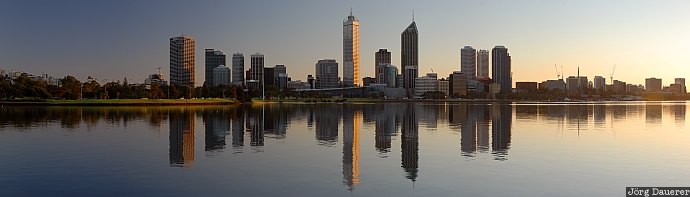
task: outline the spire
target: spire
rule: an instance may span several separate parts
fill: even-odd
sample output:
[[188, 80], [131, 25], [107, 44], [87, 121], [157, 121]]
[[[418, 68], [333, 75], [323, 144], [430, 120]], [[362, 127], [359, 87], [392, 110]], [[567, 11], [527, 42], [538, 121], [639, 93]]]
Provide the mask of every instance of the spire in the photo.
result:
[[349, 16], [353, 16], [352, 7], [350, 8], [350, 12]]
[[414, 22], [415, 17], [414, 16], [414, 9], [412, 12], [412, 21]]

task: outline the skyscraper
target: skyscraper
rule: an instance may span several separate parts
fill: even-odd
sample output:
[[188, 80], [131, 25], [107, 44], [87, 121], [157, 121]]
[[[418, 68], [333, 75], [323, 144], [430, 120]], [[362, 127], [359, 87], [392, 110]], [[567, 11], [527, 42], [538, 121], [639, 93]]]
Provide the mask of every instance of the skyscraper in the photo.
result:
[[468, 79], [474, 79], [476, 78], [477, 58], [477, 53], [476, 49], [475, 49], [470, 46], [465, 46], [465, 47], [461, 49], [461, 72], [465, 74]]
[[244, 76], [245, 72], [244, 63], [244, 55], [241, 53], [234, 53], [232, 57], [232, 83], [236, 85], [240, 85], [240, 86], [244, 85]]
[[171, 84], [176, 85], [185, 85], [194, 86], [195, 82], [195, 42], [193, 37], [186, 35], [182, 35], [182, 36], [170, 38], [170, 80]]
[[315, 84], [315, 89], [337, 88], [339, 83], [338, 74], [338, 63], [333, 59], [324, 59], [320, 60], [316, 63]]
[[343, 22], [343, 85], [347, 87], [356, 86], [360, 86], [359, 65], [359, 20], [351, 14], [353, 13], [351, 11], [350, 14]]
[[217, 68], [220, 65], [226, 65], [226, 56], [221, 51], [213, 49], [205, 49], [205, 79], [204, 84], [206, 84], [210, 85], [214, 82], [213, 75], [213, 69]]
[[685, 82], [685, 78], [675, 78], [674, 80], [675, 84], [679, 84], [680, 86], [680, 92], [684, 94], [685, 93], [687, 92]]
[[[401, 34], [401, 67], [403, 79], [403, 85], [405, 89], [409, 89], [414, 88], [414, 78], [407, 78], [413, 76], [417, 77], [417, 73], [406, 74], [408, 66], [413, 66], [416, 68], [418, 65], [418, 32], [414, 18], [412, 22]], [[414, 69], [415, 73], [418, 69]]]
[[648, 92], [660, 92], [662, 89], [662, 79], [658, 78], [647, 78], [645, 81], [645, 90]]
[[593, 85], [594, 83], [594, 89], [598, 91], [603, 91], [605, 89], [606, 85], [606, 79], [604, 77], [600, 76], [596, 76], [595, 75]]
[[257, 53], [250, 56], [251, 65], [250, 68], [250, 74], [251, 80], [256, 80], [258, 83], [259, 87], [263, 85], [263, 81], [264, 61], [264, 55], [259, 53]]
[[509, 53], [508, 54], [508, 49], [503, 46], [495, 46], [492, 50], [492, 77], [495, 83], [499, 84], [500, 91], [506, 93], [510, 93], [512, 90], [511, 62], [511, 57]]
[[482, 79], [487, 79], [490, 77], [489, 74], [489, 51], [487, 50], [479, 50], [477, 54], [477, 78]]
[[387, 82], [384, 80], [385, 76], [385, 72], [386, 66], [387, 65], [391, 64], [391, 53], [386, 49], [379, 49], [375, 54], [375, 76], [377, 83], [382, 84]]

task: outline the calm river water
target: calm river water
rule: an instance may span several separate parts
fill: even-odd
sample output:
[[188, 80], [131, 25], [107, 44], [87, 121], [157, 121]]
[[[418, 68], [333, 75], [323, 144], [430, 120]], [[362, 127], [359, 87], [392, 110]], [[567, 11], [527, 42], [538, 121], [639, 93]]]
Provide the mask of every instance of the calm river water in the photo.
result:
[[452, 103], [322, 104], [261, 104], [238, 106], [170, 107], [0, 107], [0, 196], [440, 196], [625, 196], [625, 186], [690, 186], [690, 130], [686, 121], [687, 104], [683, 102], [621, 102], [615, 103], [555, 104], [543, 103]]

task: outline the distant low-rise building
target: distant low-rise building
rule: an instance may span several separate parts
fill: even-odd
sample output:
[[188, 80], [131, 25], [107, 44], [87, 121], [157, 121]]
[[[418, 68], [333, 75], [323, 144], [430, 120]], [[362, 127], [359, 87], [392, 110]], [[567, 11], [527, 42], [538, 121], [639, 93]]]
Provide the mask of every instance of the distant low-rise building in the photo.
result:
[[647, 78], [645, 81], [645, 88], [646, 92], [660, 92], [662, 89], [662, 79], [656, 78]]
[[216, 86], [223, 85], [229, 85], [230, 83], [230, 69], [226, 66], [224, 65], [220, 65], [213, 69], [212, 70], [212, 85]]
[[441, 79], [439, 79], [437, 83], [437, 87], [436, 91], [438, 91], [443, 92], [446, 96], [449, 95], [449, 81], [443, 78]]
[[467, 77], [462, 73], [458, 71], [456, 71], [451, 74], [450, 74], [448, 78], [449, 82], [449, 97], [457, 98], [460, 97], [465, 97], [467, 94]]
[[435, 73], [427, 73], [427, 75], [425, 76], [419, 77], [415, 79], [415, 81], [414, 96], [419, 98], [420, 97], [425, 93], [427, 92], [431, 92], [436, 91], [437, 87], [437, 74]]
[[541, 88], [551, 91], [554, 90], [565, 91], [566, 89], [566, 83], [562, 80], [548, 80], [543, 82], [542, 83]]
[[362, 77], [363, 85], [366, 86], [371, 86], [369, 85], [373, 84], [377, 83], [377, 79], [376, 78], [368, 77], [364, 77], [363, 79]]
[[516, 82], [516, 91], [521, 92], [535, 92], [537, 89], [537, 82]]
[[144, 83], [145, 85], [158, 84], [162, 86], [164, 86], [168, 84], [169, 83], [165, 80], [163, 75], [159, 73], [157, 74], [151, 74], [145, 79]]

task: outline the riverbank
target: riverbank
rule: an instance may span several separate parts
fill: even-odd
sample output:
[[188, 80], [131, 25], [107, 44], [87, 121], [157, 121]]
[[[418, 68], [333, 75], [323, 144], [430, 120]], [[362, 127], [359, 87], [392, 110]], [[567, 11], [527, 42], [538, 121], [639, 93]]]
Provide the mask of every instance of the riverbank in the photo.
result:
[[238, 104], [239, 102], [234, 99], [219, 99], [213, 98], [215, 99], [95, 99], [73, 100], [26, 100], [4, 101], [0, 101], [0, 105], [7, 106], [166, 106], [199, 105], [225, 105]]

